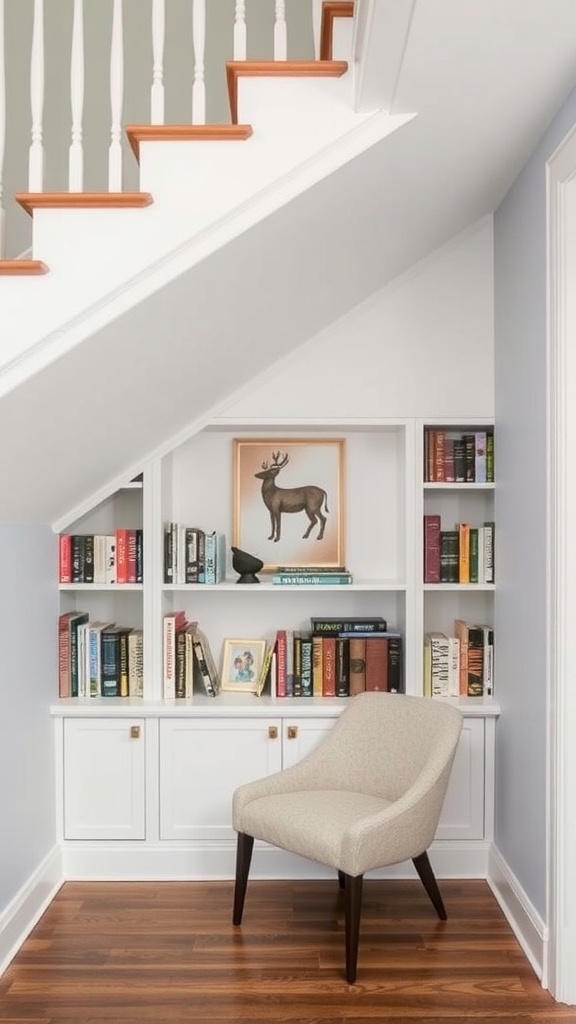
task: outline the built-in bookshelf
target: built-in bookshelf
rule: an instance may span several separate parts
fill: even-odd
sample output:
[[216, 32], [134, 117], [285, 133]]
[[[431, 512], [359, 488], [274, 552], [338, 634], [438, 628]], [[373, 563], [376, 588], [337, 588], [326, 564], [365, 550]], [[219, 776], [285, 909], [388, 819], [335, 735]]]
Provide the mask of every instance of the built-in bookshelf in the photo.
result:
[[[493, 426], [485, 421], [466, 424], [424, 424], [422, 436], [422, 508], [421, 531], [422, 545], [421, 586], [423, 649], [423, 690], [490, 698], [494, 695], [497, 640], [493, 636], [494, 595], [497, 566], [496, 533], [494, 511], [495, 481], [495, 454]], [[460, 661], [456, 670], [459, 681], [458, 686], [442, 674], [444, 686], [440, 688], [430, 680], [430, 653], [444, 647], [441, 637], [461, 641]], [[465, 625], [478, 628], [486, 638], [480, 685], [476, 675], [471, 675], [469, 687], [464, 672], [467, 643]], [[459, 464], [455, 465], [454, 446]]]
[[[494, 481], [431, 479], [431, 437], [438, 452], [438, 438], [491, 437], [491, 465], [494, 466], [493, 429], [487, 422], [430, 424], [419, 420], [383, 420], [366, 423], [345, 421], [303, 430], [284, 425], [271, 431], [259, 425], [220, 424], [183, 439], [174, 449], [144, 465], [138, 481], [130, 481], [61, 529], [67, 536], [117, 537], [120, 530], [140, 538], [142, 583], [61, 582], [61, 613], [86, 612], [91, 620], [142, 630], [144, 653], [143, 701], [164, 700], [164, 619], [181, 610], [189, 624], [197, 621], [220, 668], [226, 639], [247, 638], [273, 644], [279, 629], [306, 633], [312, 616], [382, 616], [402, 640], [402, 689], [415, 695], [424, 692], [424, 635], [433, 631], [453, 635], [456, 620], [492, 625], [494, 582], [424, 582], [423, 522], [432, 516], [453, 533], [456, 524], [469, 524], [474, 529], [494, 522]], [[253, 512], [262, 543], [252, 553], [265, 563], [257, 584], [238, 585], [231, 554], [238, 508], [235, 504], [237, 439], [264, 441], [273, 457], [286, 441], [343, 442], [342, 484], [339, 504], [331, 494], [326, 520], [338, 518], [348, 579], [346, 583], [279, 585], [273, 583], [273, 567], [285, 563], [285, 550], [270, 539], [269, 512], [257, 494]], [[175, 524], [223, 536], [223, 579], [213, 584], [187, 582], [185, 573], [174, 583], [167, 572], [167, 536], [176, 537]], [[301, 538], [307, 521], [303, 513], [284, 517], [285, 531]], [[301, 565], [316, 542], [313, 536], [295, 548]], [[300, 483], [297, 467], [290, 475], [284, 468], [283, 487]], [[202, 687], [196, 686], [188, 700], [205, 700]], [[216, 700], [224, 707], [231, 701], [231, 695], [221, 691]]]

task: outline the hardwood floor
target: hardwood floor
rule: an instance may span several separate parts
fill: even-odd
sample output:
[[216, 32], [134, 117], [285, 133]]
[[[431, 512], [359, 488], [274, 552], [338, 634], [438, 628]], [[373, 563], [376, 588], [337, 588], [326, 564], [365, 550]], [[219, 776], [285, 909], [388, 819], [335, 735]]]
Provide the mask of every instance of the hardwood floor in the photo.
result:
[[343, 977], [343, 895], [335, 882], [249, 882], [242, 928], [231, 925], [232, 883], [65, 883], [0, 982], [0, 1024], [169, 1024], [173, 1022], [315, 1024], [345, 1021], [366, 1024], [382, 1019], [392, 1024], [472, 1021], [476, 1024], [576, 1024], [576, 1008], [557, 1004], [541, 987], [486, 884], [481, 881], [442, 881], [441, 887], [450, 919], [439, 922], [419, 882], [365, 881], [357, 984], [348, 987]]

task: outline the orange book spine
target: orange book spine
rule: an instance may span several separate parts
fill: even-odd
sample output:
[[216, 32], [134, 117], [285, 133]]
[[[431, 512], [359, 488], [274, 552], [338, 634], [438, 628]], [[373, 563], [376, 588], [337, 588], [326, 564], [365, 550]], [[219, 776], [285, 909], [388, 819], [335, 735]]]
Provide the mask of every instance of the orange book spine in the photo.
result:
[[470, 583], [470, 523], [458, 523], [457, 527], [459, 534], [459, 583]]

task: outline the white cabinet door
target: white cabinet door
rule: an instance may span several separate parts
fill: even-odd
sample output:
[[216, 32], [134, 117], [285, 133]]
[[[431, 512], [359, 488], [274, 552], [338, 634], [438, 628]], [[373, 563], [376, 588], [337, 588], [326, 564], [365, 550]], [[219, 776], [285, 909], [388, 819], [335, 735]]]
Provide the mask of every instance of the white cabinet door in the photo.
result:
[[145, 725], [143, 719], [118, 719], [89, 717], [85, 719], [72, 718], [64, 720], [64, 839], [140, 840], [145, 838]]
[[300, 718], [295, 717], [283, 719], [283, 767], [287, 768], [298, 762], [306, 755], [315, 748], [320, 741], [333, 727], [337, 719], [333, 717], [317, 718]]
[[231, 800], [234, 789], [240, 784], [265, 776], [281, 768], [282, 731], [280, 719], [237, 719], [231, 718], [187, 719], [161, 719], [160, 727], [160, 839], [165, 840], [235, 840], [231, 817]]
[[485, 756], [484, 718], [469, 718], [464, 720], [462, 732], [455, 758], [449, 785], [438, 829], [436, 835], [436, 839], [468, 840], [484, 838], [484, 792]]

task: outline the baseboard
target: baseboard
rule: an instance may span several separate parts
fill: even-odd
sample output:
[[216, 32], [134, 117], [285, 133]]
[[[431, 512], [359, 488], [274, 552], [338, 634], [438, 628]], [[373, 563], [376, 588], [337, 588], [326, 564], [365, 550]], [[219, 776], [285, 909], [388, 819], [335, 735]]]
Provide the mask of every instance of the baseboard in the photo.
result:
[[51, 901], [63, 882], [61, 851], [59, 847], [55, 847], [39, 866], [7, 907], [0, 915], [0, 976], [4, 972], [22, 944]]
[[548, 929], [540, 916], [531, 903], [519, 882], [498, 850], [493, 845], [489, 857], [487, 881], [525, 954], [545, 989], [549, 987], [546, 974], [548, 934]]
[[[64, 879], [71, 880], [229, 880], [235, 876], [235, 843], [231, 841], [199, 843], [110, 843], [96, 842], [64, 843], [62, 849], [62, 867]], [[438, 878], [486, 878], [490, 844], [483, 842], [439, 842], [430, 849], [431, 861]], [[264, 879], [333, 878], [333, 872], [329, 869], [263, 844], [255, 845], [250, 877]], [[417, 877], [411, 863], [407, 862], [384, 870], [371, 872], [371, 877], [402, 878]]]

